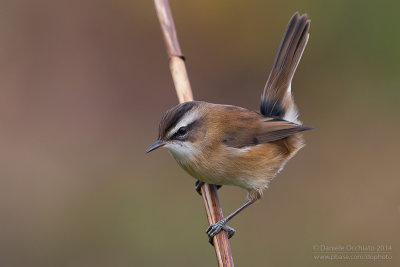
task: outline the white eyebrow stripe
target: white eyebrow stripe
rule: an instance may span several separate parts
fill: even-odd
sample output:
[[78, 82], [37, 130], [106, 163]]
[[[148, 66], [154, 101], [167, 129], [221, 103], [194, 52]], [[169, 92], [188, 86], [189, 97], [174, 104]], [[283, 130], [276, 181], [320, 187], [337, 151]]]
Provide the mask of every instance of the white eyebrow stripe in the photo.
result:
[[183, 116], [183, 117], [177, 124], [175, 127], [168, 131], [167, 135], [167, 138], [169, 138], [174, 134], [175, 134], [180, 127], [187, 126], [201, 117], [198, 111], [196, 110], [192, 110], [188, 112]]

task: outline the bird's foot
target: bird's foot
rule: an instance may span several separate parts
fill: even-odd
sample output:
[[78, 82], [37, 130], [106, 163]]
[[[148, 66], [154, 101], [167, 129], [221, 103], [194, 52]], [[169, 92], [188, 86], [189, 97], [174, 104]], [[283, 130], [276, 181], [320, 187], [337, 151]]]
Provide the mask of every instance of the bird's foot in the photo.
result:
[[224, 230], [227, 232], [228, 236], [228, 238], [230, 238], [234, 235], [236, 231], [232, 228], [226, 225], [227, 221], [224, 219], [221, 220], [214, 224], [212, 224], [207, 228], [206, 232], [209, 237], [209, 241], [213, 246], [213, 237], [217, 234], [222, 230]]
[[[201, 188], [204, 183], [205, 182], [199, 181], [201, 180], [196, 180], [195, 184], [195, 188], [198, 194], [201, 195], [202, 195], [201, 190]], [[221, 188], [223, 186], [221, 185], [216, 185], [217, 189]]]

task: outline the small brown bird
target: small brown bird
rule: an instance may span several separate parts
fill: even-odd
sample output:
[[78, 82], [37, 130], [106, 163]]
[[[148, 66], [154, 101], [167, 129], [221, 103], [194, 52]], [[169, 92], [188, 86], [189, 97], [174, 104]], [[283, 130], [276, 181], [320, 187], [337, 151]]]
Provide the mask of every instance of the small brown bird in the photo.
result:
[[225, 224], [245, 208], [261, 198], [269, 183], [284, 166], [287, 161], [297, 153], [304, 145], [300, 132], [313, 129], [304, 125], [297, 119], [298, 115], [291, 92], [291, 82], [309, 37], [310, 21], [305, 14], [301, 16], [296, 12], [290, 20], [285, 33], [261, 98], [260, 114], [240, 107], [229, 105], [213, 104], [205, 102], [193, 101], [180, 104], [167, 111], [162, 118], [160, 123], [158, 140], [148, 148], [146, 153], [163, 146], [169, 151], [183, 169], [199, 181], [195, 184], [199, 193], [202, 183], [221, 185], [232, 185], [241, 187], [248, 191], [248, 198], [247, 202], [231, 214], [215, 224], [210, 225], [206, 232], [212, 241], [213, 236], [223, 229], [227, 231], [230, 238], [234, 234], [235, 230]]

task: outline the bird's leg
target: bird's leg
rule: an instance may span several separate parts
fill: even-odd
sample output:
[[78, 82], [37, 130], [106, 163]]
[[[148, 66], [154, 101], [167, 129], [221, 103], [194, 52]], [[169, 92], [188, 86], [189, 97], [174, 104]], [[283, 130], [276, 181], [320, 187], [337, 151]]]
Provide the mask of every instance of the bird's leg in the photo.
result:
[[228, 235], [229, 239], [230, 238], [234, 235], [235, 231], [234, 229], [226, 225], [226, 223], [243, 210], [247, 207], [252, 204], [257, 200], [255, 199], [250, 199], [243, 204], [243, 205], [226, 217], [214, 224], [212, 224], [207, 228], [206, 232], [209, 237], [209, 242], [213, 245], [212, 241], [214, 236], [220, 232], [222, 230], [223, 230], [227, 231]]
[[[195, 184], [195, 188], [197, 192], [200, 196], [202, 195], [201, 190], [201, 188], [204, 183], [205, 182], [199, 181], [201, 180], [196, 180]], [[223, 186], [221, 185], [216, 185], [217, 189], [221, 188]]]

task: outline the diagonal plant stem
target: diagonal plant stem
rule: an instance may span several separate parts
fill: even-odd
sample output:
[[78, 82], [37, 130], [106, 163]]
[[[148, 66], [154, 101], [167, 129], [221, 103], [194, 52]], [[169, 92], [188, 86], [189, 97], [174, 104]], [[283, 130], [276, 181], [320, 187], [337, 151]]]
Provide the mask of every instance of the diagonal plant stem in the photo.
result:
[[[180, 48], [168, 0], [154, 0], [157, 13], [166, 45], [169, 58], [169, 64], [177, 95], [180, 103], [193, 100], [192, 92], [185, 64], [185, 59]], [[209, 223], [210, 224], [214, 224], [223, 218], [223, 215], [218, 196], [217, 189], [215, 185], [204, 184], [201, 188], [202, 195]], [[213, 242], [219, 266], [234, 266], [233, 260], [227, 233], [222, 231], [213, 237]]]

